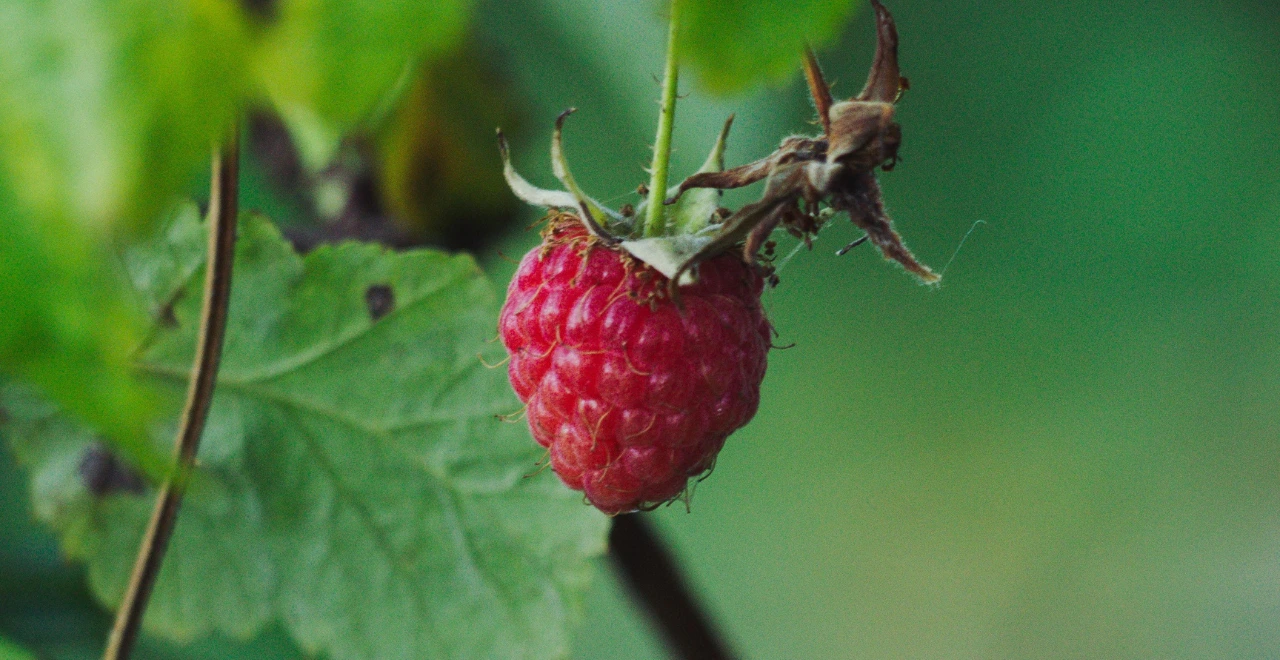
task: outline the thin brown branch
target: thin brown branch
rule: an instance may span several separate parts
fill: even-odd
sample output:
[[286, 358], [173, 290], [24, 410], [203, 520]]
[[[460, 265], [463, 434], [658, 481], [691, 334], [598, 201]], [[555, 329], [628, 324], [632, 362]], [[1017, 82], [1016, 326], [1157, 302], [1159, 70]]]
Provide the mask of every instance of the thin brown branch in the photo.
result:
[[175, 444], [175, 468], [160, 488], [150, 522], [138, 553], [129, 585], [117, 614], [103, 660], [124, 660], [130, 657], [136, 642], [145, 610], [176, 522], [184, 491], [192, 471], [200, 440], [212, 401], [222, 349], [230, 295], [238, 210], [239, 130], [234, 130], [225, 143], [215, 151], [213, 158], [209, 220], [209, 238], [202, 314], [188, 394]]
[[829, 86], [825, 80], [812, 48], [806, 44], [804, 51], [804, 71], [811, 95], [825, 134], [830, 135], [830, 123], [829, 110], [834, 101]]
[[685, 660], [726, 660], [732, 657], [727, 644], [689, 590], [674, 558], [647, 521], [639, 514], [627, 514], [614, 518], [609, 540], [610, 556], [632, 595], [645, 610], [662, 635], [673, 656]]

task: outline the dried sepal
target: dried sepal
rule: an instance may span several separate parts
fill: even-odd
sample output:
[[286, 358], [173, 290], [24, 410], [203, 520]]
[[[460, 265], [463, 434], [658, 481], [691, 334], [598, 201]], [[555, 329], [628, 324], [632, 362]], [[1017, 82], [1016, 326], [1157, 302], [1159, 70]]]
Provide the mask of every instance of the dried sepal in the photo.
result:
[[939, 281], [940, 277], [927, 266], [919, 262], [903, 242], [885, 211], [882, 197], [877, 180], [871, 172], [867, 171], [858, 175], [860, 182], [841, 192], [841, 199], [831, 199], [832, 207], [848, 212], [853, 223], [866, 232], [867, 236], [885, 257], [898, 263], [924, 283], [931, 284]]
[[818, 203], [825, 202], [832, 210], [847, 212], [855, 225], [863, 229], [886, 258], [897, 262], [925, 283], [935, 283], [940, 277], [916, 259], [891, 226], [873, 171], [876, 167], [892, 168], [902, 137], [900, 127], [894, 120], [894, 104], [905, 85], [897, 63], [897, 32], [890, 12], [876, 0], [872, 0], [877, 20], [877, 49], [867, 82], [859, 95], [847, 101], [833, 102], [825, 80], [811, 51], [805, 53], [805, 73], [825, 134], [819, 138], [792, 137], [785, 139], [774, 153], [755, 162], [721, 172], [696, 174], [680, 184], [675, 198], [693, 188], [737, 188], [764, 179], [768, 181], [761, 200], [744, 207], [724, 222], [717, 236], [676, 271], [681, 274], [718, 253], [744, 242], [744, 257], [751, 262], [770, 233], [780, 225], [808, 240], [822, 226]]
[[680, 266], [672, 280], [671, 289], [672, 298], [678, 300], [677, 284], [681, 276], [702, 262], [745, 242], [744, 255], [748, 263], [752, 260], [767, 236], [781, 224], [794, 221], [800, 210], [796, 202], [797, 190], [803, 187], [803, 181], [815, 175], [809, 170], [820, 163], [793, 161], [781, 167], [774, 168], [770, 174], [761, 200], [744, 206], [725, 220], [712, 240]]
[[683, 181], [665, 203], [675, 205], [688, 190], [705, 188], [732, 189], [746, 186], [771, 177], [776, 170], [790, 163], [813, 160], [824, 156], [826, 151], [826, 141], [820, 138], [809, 138], [794, 136], [784, 139], [779, 148], [768, 156], [754, 162], [719, 172], [707, 172], [694, 174]]
[[828, 138], [826, 160], [830, 163], [843, 165], [855, 172], [869, 171], [895, 158], [901, 141], [901, 128], [894, 120], [894, 105], [882, 102], [844, 101], [833, 105], [829, 111], [832, 131]]
[[829, 116], [829, 109], [833, 103], [833, 99], [830, 88], [826, 82], [816, 57], [811, 47], [805, 44], [803, 67], [814, 105], [814, 106], [825, 135], [831, 132]]
[[863, 89], [853, 100], [862, 101], [878, 101], [896, 104], [902, 84], [897, 54], [898, 44], [898, 37], [894, 21], [888, 10], [877, 0], [871, 0], [876, 15], [877, 35], [877, 47], [867, 81]]

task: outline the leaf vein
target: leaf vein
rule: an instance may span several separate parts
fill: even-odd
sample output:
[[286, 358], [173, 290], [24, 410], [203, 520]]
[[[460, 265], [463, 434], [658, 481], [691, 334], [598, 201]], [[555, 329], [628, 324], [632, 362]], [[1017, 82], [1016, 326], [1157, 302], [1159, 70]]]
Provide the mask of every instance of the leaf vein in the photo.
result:
[[384, 327], [412, 309], [436, 299], [440, 294], [450, 292], [453, 286], [464, 283], [476, 273], [470, 269], [456, 269], [452, 277], [438, 281], [432, 289], [418, 294], [403, 305], [399, 305], [376, 322], [369, 322], [360, 326], [353, 332], [345, 336], [339, 337], [327, 344], [321, 344], [309, 351], [305, 351], [254, 372], [252, 371], [237, 375], [236, 380], [244, 382], [253, 382], [269, 380], [291, 373], [312, 364], [365, 337], [375, 328]]
[[[372, 514], [356, 494], [346, 486], [337, 470], [315, 437], [309, 430], [295, 411], [291, 416], [308, 450], [321, 470], [331, 483], [340, 502], [344, 503], [353, 510], [361, 524], [366, 527], [375, 545], [384, 556], [392, 573], [401, 577], [407, 584], [414, 585], [407, 589], [414, 604], [421, 613], [427, 624], [434, 631], [437, 625], [426, 602], [423, 598], [420, 589], [415, 588], [416, 576], [412, 571], [406, 571], [401, 561], [403, 557], [396, 551], [387, 534], [377, 522]], [[438, 647], [432, 655], [441, 655]]]

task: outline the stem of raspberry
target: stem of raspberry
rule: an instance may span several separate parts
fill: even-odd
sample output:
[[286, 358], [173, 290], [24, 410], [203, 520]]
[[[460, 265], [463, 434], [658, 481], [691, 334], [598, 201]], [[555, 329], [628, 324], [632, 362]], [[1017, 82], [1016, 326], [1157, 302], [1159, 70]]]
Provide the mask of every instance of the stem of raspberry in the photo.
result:
[[643, 228], [643, 237], [656, 237], [666, 234], [665, 206], [663, 202], [668, 184], [668, 169], [678, 82], [678, 63], [676, 55], [676, 43], [678, 24], [679, 0], [671, 0], [670, 7], [669, 30], [659, 115], [649, 187], [649, 202]]

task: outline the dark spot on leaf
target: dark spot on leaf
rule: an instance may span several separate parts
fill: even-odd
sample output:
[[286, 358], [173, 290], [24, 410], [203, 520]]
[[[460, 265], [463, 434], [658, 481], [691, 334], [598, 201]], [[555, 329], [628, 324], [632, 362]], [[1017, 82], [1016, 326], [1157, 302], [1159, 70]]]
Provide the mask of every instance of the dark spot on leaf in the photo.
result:
[[103, 497], [114, 493], [125, 492], [139, 495], [145, 493], [145, 483], [137, 472], [117, 457], [101, 443], [95, 443], [86, 449], [79, 466], [79, 472], [87, 490], [96, 497]]
[[176, 328], [179, 324], [174, 311], [178, 303], [184, 295], [184, 289], [178, 289], [173, 295], [156, 313], [156, 322], [163, 327], [170, 328]]
[[393, 310], [395, 306], [393, 290], [389, 285], [372, 285], [366, 290], [365, 299], [370, 316], [375, 322]]
[[164, 305], [157, 314], [157, 322], [162, 326], [169, 328], [176, 328], [178, 325], [178, 321], [174, 312], [174, 306], [175, 300]]
[[242, 0], [242, 4], [250, 15], [260, 20], [267, 21], [273, 20], [276, 16], [276, 8], [277, 2], [274, 0]]

